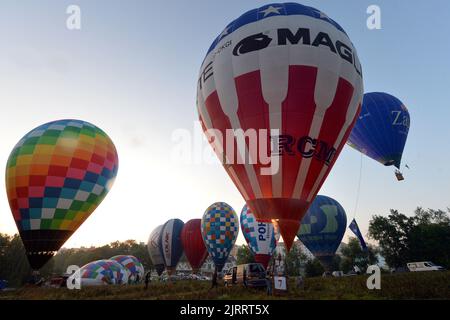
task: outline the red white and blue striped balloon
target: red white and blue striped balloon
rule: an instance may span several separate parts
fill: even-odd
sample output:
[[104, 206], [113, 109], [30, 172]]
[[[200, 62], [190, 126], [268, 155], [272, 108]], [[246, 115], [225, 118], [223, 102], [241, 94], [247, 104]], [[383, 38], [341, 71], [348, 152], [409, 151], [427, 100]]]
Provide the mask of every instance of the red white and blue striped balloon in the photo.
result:
[[180, 259], [183, 254], [183, 248], [181, 238], [181, 232], [184, 225], [183, 221], [179, 219], [169, 219], [163, 226], [161, 230], [160, 237], [161, 247], [160, 245], [161, 252], [164, 262], [166, 269], [171, 276], [176, 272], [176, 268], [178, 263]]
[[[280, 3], [267, 5], [247, 12], [229, 24], [213, 42], [201, 66], [198, 82], [197, 107], [203, 130], [224, 165], [225, 169], [258, 219], [273, 219], [277, 222], [288, 250], [293, 242], [302, 218], [324, 182], [346, 141], [360, 111], [363, 89], [361, 67], [354, 46], [341, 26], [319, 10], [294, 3]], [[212, 131], [207, 129], [214, 129], [226, 138], [228, 129], [257, 130], [258, 145], [270, 148], [272, 140], [278, 148], [270, 154], [272, 164], [279, 163], [278, 168], [270, 172], [264, 158], [257, 157], [243, 163], [250, 148], [248, 139], [240, 144], [234, 137], [231, 142], [213, 138]], [[266, 129], [265, 133], [258, 129]]]

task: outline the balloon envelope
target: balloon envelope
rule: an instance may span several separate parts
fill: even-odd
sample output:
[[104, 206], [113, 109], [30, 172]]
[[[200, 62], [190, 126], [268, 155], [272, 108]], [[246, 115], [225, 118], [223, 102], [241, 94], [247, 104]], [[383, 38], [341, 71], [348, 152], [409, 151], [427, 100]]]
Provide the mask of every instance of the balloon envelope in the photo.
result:
[[128, 272], [121, 264], [116, 261], [112, 260], [108, 260], [99, 260], [91, 262], [87, 264], [80, 268], [81, 284], [82, 286], [93, 285], [118, 284], [127, 284], [128, 278]]
[[101, 129], [87, 122], [78, 120], [60, 120], [41, 125], [24, 136], [13, 149], [8, 159], [6, 171], [6, 187], [11, 210], [26, 250], [28, 260], [33, 269], [41, 268], [89, 216], [102, 201], [110, 189], [118, 171], [118, 156], [113, 142]]
[[161, 246], [161, 252], [164, 262], [165, 267], [170, 274], [174, 273], [177, 265], [183, 253], [183, 248], [181, 240], [181, 233], [184, 223], [179, 219], [170, 219], [163, 225], [160, 236]]
[[335, 200], [329, 197], [321, 195], [317, 195], [302, 221], [299, 231], [298, 237], [308, 249], [322, 264], [327, 271], [331, 271], [333, 258], [341, 242], [346, 229], [347, 220], [345, 211], [341, 205]]
[[135, 256], [129, 255], [118, 255], [111, 257], [109, 260], [117, 261], [119, 263], [128, 271], [128, 275], [135, 281], [133, 282], [140, 282], [144, 277], [144, 272], [145, 274], [144, 268], [141, 262]]
[[266, 269], [276, 247], [276, 243], [275, 229], [271, 221], [258, 221], [246, 204], [241, 211], [240, 219], [241, 229], [249, 247], [255, 258], [255, 261], [262, 264]]
[[164, 270], [165, 266], [164, 265], [164, 261], [162, 253], [161, 242], [161, 231], [163, 227], [163, 225], [159, 226], [153, 230], [149, 237], [148, 241], [147, 246], [148, 251], [153, 264], [159, 276], [160, 275], [161, 275]]
[[185, 223], [183, 227], [181, 235], [182, 243], [186, 257], [188, 260], [192, 268], [194, 273], [198, 271], [206, 260], [208, 253], [202, 237], [201, 228], [201, 219], [193, 219]]
[[[303, 216], [325, 180], [345, 143], [359, 113], [363, 90], [361, 68], [354, 46], [343, 29], [323, 12], [313, 8], [294, 3], [280, 3], [267, 5], [247, 12], [229, 24], [212, 43], [201, 66], [197, 90], [197, 107], [201, 124], [206, 135], [230, 177], [258, 219], [276, 219], [288, 251], [292, 244]], [[265, 150], [275, 149], [270, 152], [270, 162], [256, 150], [255, 145]], [[232, 131], [241, 129], [249, 134], [245, 137], [237, 139]]]
[[217, 202], [207, 208], [202, 218], [201, 230], [204, 243], [219, 273], [223, 268], [233, 247], [238, 235], [239, 229], [239, 225], [238, 218], [233, 208], [224, 202]]
[[349, 137], [348, 144], [362, 153], [386, 166], [394, 166], [400, 169], [402, 155], [408, 135], [410, 123], [410, 118], [408, 110], [400, 100], [389, 94], [381, 92], [372, 92], [364, 95], [361, 113]]

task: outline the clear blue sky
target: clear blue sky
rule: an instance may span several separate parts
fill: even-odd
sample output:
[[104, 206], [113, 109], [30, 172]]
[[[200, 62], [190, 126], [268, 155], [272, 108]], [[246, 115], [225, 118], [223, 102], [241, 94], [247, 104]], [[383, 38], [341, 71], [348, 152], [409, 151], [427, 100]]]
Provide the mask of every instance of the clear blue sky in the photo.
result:
[[[172, 133], [181, 127], [194, 132], [194, 122], [197, 118], [195, 100], [198, 69], [210, 44], [229, 22], [245, 11], [267, 3], [263, 1], [238, 0], [152, 1], [26, 1], [2, 0], [0, 7], [0, 110], [1, 116], [0, 163], [4, 163], [16, 142], [28, 131], [42, 123], [61, 118], [77, 118], [92, 122], [106, 131], [116, 144], [120, 159], [119, 175], [111, 192], [102, 204], [69, 241], [65, 246], [96, 245], [130, 238], [145, 241], [153, 228], [171, 218], [178, 217], [185, 221], [199, 217], [213, 201], [227, 201], [239, 214], [244, 202], [221, 166], [217, 164], [184, 164], [170, 159], [173, 148]], [[412, 169], [405, 172], [406, 180], [400, 183], [395, 180], [392, 169], [383, 167], [371, 159], [363, 158], [363, 172], [357, 219], [364, 234], [367, 230], [368, 221], [373, 214], [387, 214], [391, 207], [411, 215], [416, 206], [444, 209], [450, 205], [449, 130], [450, 109], [448, 103], [450, 76], [450, 26], [447, 22], [450, 11], [450, 2], [444, 0], [428, 2], [366, 0], [326, 1], [300, 1], [318, 8], [340, 23], [347, 32], [358, 51], [363, 68], [365, 91], [386, 91], [400, 98], [410, 110], [411, 127], [403, 159]], [[353, 218], [359, 172], [360, 154], [346, 146], [320, 193], [336, 198], [346, 209], [349, 219]], [[15, 233], [16, 229], [4, 192], [0, 200], [0, 232]], [[66, 27], [66, 7], [74, 3], [81, 7], [82, 30], [70, 32]], [[382, 29], [370, 31], [366, 26], [366, 9], [371, 3], [381, 7]]]

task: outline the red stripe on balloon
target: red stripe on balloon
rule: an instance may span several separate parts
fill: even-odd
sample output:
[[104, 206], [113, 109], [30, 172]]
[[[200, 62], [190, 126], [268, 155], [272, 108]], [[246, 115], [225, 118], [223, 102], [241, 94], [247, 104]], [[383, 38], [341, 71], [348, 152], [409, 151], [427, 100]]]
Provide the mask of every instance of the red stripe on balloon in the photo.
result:
[[[329, 152], [335, 143], [337, 138], [343, 127], [348, 109], [353, 95], [354, 89], [352, 85], [347, 81], [341, 78], [339, 78], [335, 96], [332, 103], [325, 113], [321, 129], [318, 138], [317, 136], [318, 144], [316, 147], [316, 151], [325, 151]], [[331, 170], [331, 162], [327, 165], [323, 159], [319, 160], [314, 156], [311, 162], [302, 192], [300, 197], [306, 199], [310, 193], [324, 165], [328, 167], [327, 172]], [[347, 141], [343, 139], [338, 146], [342, 146]], [[332, 159], [337, 158], [336, 151]], [[323, 180], [327, 175], [326, 173], [322, 179]]]

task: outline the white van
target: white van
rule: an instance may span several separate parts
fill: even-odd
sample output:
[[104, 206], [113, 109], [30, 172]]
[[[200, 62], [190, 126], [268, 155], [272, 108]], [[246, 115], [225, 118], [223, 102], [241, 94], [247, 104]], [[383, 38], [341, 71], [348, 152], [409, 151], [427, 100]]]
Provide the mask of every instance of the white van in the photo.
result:
[[412, 272], [425, 271], [436, 271], [445, 270], [442, 266], [438, 266], [433, 263], [430, 261], [425, 261], [423, 262], [415, 262], [407, 263], [407, 265], [408, 269]]

